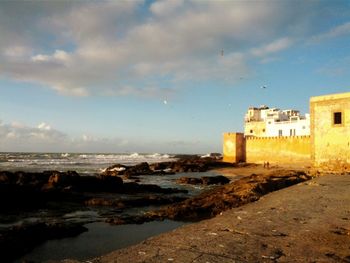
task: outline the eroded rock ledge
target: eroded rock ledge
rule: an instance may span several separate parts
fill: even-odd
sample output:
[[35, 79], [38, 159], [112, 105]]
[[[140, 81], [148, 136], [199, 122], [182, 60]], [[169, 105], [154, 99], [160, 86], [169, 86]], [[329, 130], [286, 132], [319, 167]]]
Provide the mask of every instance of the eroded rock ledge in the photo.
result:
[[206, 157], [208, 158], [201, 158], [197, 156], [190, 156], [192, 157], [182, 158], [176, 161], [164, 162], [149, 164], [145, 162], [133, 166], [129, 166], [121, 164], [115, 164], [105, 169], [102, 175], [113, 176], [122, 176], [127, 178], [129, 177], [141, 175], [159, 175], [172, 174], [182, 172], [204, 172], [216, 168], [229, 167], [233, 167], [234, 165], [230, 163], [226, 163], [221, 161], [214, 158]]
[[142, 216], [136, 218], [131, 216], [117, 217], [108, 219], [107, 222], [114, 224], [135, 223], [141, 223], [154, 220], [172, 219], [182, 221], [197, 221], [203, 219], [212, 217], [226, 210], [246, 204], [257, 200], [262, 196], [268, 193], [311, 179], [311, 177], [304, 172], [298, 171], [281, 171], [273, 171], [267, 175], [252, 174], [251, 176], [245, 177], [226, 185], [218, 187], [214, 189], [196, 196], [155, 211], [149, 212]]

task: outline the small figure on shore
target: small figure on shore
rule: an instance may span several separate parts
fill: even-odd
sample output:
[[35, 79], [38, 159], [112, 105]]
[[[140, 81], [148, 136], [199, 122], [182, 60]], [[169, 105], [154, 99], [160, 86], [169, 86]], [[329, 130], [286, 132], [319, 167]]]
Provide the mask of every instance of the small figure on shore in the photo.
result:
[[263, 167], [269, 169], [269, 162], [268, 161], [266, 162], [264, 161]]

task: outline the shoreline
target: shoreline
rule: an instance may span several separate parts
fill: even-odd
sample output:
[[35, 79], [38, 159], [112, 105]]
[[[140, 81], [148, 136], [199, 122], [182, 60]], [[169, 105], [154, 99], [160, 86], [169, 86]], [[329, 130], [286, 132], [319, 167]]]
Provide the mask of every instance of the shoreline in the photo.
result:
[[[227, 262], [305, 262], [313, 261], [322, 262], [350, 262], [349, 246], [350, 242], [350, 175], [325, 175], [263, 196], [258, 201], [228, 210], [213, 218], [192, 224], [183, 226], [170, 232], [150, 238], [137, 245], [115, 251], [103, 256], [88, 260], [95, 263], [110, 262]], [[80, 262], [73, 260], [64, 260], [65, 263]]]
[[[88, 230], [83, 225], [93, 222], [105, 222], [109, 224], [108, 219], [115, 215], [121, 215], [131, 213], [131, 219], [135, 218], [135, 212], [143, 213], [144, 209], [155, 209], [168, 203], [176, 203], [191, 196], [187, 187], [181, 186], [172, 179], [171, 186], [148, 183], [142, 185], [141, 180], [148, 181], [147, 176], [169, 179], [177, 172], [196, 172], [197, 176], [209, 175], [205, 179], [214, 178], [215, 174], [198, 173], [208, 171], [211, 165], [218, 166], [228, 165], [214, 160], [206, 160], [197, 158], [197, 160], [180, 160], [175, 162], [157, 163], [151, 164], [141, 163], [130, 166], [116, 164], [106, 169], [104, 173], [94, 176], [82, 176], [74, 171], [61, 172], [55, 171], [33, 172], [20, 172], [0, 171], [1, 215], [0, 238], [2, 257], [4, 261], [11, 261], [29, 252], [34, 248], [47, 241], [65, 237], [76, 236]], [[86, 213], [87, 217], [77, 214], [73, 216], [76, 211], [86, 211], [90, 210], [94, 213]], [[129, 221], [122, 224], [133, 223]]]
[[[284, 167], [272, 166], [268, 169], [256, 164], [242, 164], [232, 165], [228, 167], [226, 163], [212, 163], [212, 167], [208, 169], [216, 174], [223, 174], [232, 180], [231, 183], [219, 186], [195, 196], [186, 198], [185, 200], [171, 201], [169, 206], [162, 206], [155, 210], [151, 210], [140, 216], [136, 215], [124, 217], [111, 217], [107, 222], [111, 224], [139, 224], [152, 221], [156, 222], [168, 219], [178, 221], [197, 222], [211, 218], [215, 218], [233, 209], [258, 202], [259, 200], [264, 199], [266, 194], [312, 179], [311, 176], [304, 172], [304, 169], [291, 170]], [[104, 174], [99, 180], [117, 180], [121, 174], [114, 174], [122, 172], [124, 176], [141, 174], [147, 171], [154, 173], [144, 164], [140, 164], [123, 170], [121, 165], [114, 165], [108, 172], [113, 174]], [[110, 205], [107, 199], [91, 199], [93, 205], [107, 205], [118, 206], [128, 204], [112, 201]], [[185, 162], [175, 169], [194, 169], [193, 163]], [[197, 163], [199, 169], [203, 169], [203, 163]], [[162, 203], [161, 199], [154, 199], [151, 197], [152, 202], [155, 201]], [[154, 164], [157, 169], [159, 165], [170, 165], [169, 164]], [[152, 167], [158, 174], [158, 170]]]

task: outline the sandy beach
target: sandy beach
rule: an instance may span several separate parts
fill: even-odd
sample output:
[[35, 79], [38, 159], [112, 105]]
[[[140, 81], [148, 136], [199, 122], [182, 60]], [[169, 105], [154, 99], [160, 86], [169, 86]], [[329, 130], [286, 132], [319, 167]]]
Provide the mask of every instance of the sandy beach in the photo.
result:
[[[270, 193], [262, 197], [257, 201], [224, 212], [214, 218], [181, 227], [173, 231], [148, 239], [137, 245], [122, 249], [88, 261], [93, 262], [249, 262], [350, 262], [350, 175], [324, 175], [275, 192]], [[224, 168], [227, 177], [230, 171], [232, 177], [239, 171], [242, 176], [242, 171], [250, 173], [252, 169], [256, 171], [268, 172], [259, 166], [256, 168]], [[79, 262], [77, 261], [67, 260], [64, 262]]]

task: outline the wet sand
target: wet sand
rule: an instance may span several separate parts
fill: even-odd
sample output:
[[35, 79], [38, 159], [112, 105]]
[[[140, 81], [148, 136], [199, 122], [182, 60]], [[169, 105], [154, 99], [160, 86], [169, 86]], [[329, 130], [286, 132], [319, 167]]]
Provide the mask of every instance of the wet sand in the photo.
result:
[[[258, 201], [226, 211], [214, 218], [181, 227], [173, 231], [148, 239], [137, 245], [115, 251], [109, 254], [89, 260], [93, 262], [350, 262], [350, 175], [325, 175], [263, 196]], [[78, 262], [76, 261], [66, 260], [65, 262]]]

